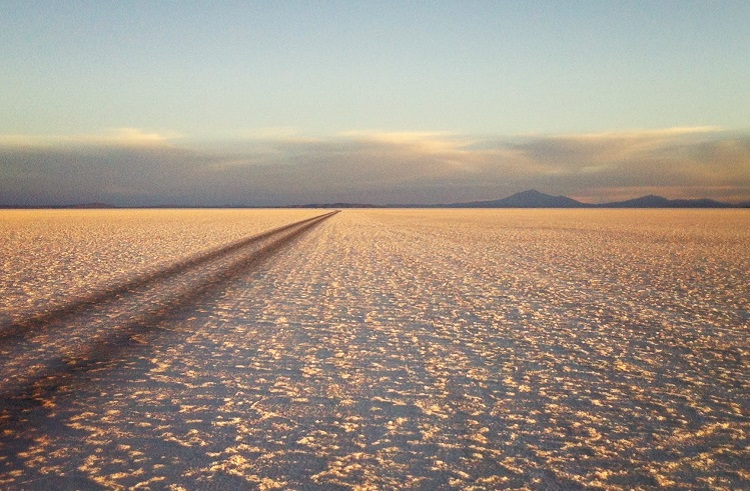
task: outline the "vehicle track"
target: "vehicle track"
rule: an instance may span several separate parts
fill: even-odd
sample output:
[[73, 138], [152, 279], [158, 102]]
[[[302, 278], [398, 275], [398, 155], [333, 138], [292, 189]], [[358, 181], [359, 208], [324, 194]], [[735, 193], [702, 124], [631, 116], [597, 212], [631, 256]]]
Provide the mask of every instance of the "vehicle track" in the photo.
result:
[[180, 310], [193, 304], [203, 296], [216, 291], [234, 278], [248, 271], [294, 241], [303, 234], [338, 212], [334, 211], [279, 227], [178, 262], [164, 269], [139, 276], [119, 284], [0, 326], [0, 396], [9, 398], [26, 397], [58, 387], [75, 374], [87, 371], [117, 358], [119, 354], [135, 341], [142, 344], [159, 331], [159, 323]]

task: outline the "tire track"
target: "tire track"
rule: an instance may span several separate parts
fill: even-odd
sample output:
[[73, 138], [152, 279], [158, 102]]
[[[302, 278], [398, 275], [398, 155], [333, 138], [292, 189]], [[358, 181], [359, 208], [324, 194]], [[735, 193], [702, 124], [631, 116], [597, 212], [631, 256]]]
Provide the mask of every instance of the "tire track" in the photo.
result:
[[190, 269], [204, 265], [216, 259], [242, 249], [246, 247], [308, 223], [319, 221], [339, 212], [335, 211], [330, 213], [283, 226], [246, 238], [212, 251], [185, 259], [159, 271], [138, 276], [132, 279], [108, 289], [101, 290], [56, 307], [27, 316], [19, 320], [13, 321], [0, 327], [0, 343], [27, 337], [47, 327], [52, 323], [63, 320], [76, 314], [106, 302], [151, 286], [157, 283], [184, 273]]
[[191, 257], [156, 272], [139, 276], [128, 281], [5, 325], [0, 328], [0, 396], [11, 398], [34, 396], [61, 387], [75, 375], [103, 365], [117, 358], [135, 344], [147, 344], [160, 330], [158, 324], [206, 295], [216, 291], [228, 282], [264, 261], [314, 227], [339, 212], [335, 211], [273, 229], [197, 256]]

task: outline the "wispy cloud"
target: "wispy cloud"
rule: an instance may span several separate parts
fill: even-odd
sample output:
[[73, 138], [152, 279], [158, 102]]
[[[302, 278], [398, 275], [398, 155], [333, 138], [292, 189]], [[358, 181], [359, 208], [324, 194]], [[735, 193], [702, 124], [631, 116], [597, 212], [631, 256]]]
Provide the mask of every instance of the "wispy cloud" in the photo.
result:
[[609, 131], [589, 133], [584, 133], [562, 135], [557, 138], [587, 140], [614, 139], [635, 139], [639, 140], [680, 136], [689, 135], [696, 135], [722, 132], [726, 130], [718, 126], [696, 126], [692, 127], [679, 127], [617, 131]]
[[168, 203], [193, 205], [248, 204], [286, 204], [341, 201], [384, 203], [427, 203], [498, 198], [528, 188], [595, 201], [635, 197], [644, 194], [660, 194], [670, 197], [704, 196], [732, 200], [750, 200], [750, 135], [731, 133], [710, 127], [562, 135], [528, 135], [486, 138], [443, 132], [399, 132], [351, 131], [328, 137], [308, 137], [290, 128], [255, 129], [234, 140], [202, 146], [169, 133], [157, 133], [134, 129], [123, 129], [95, 135], [44, 137], [0, 136], [0, 203], [45, 204], [96, 200], [125, 204], [153, 204]]
[[164, 134], [156, 132], [149, 132], [136, 128], [116, 128], [101, 133], [93, 134], [58, 135], [30, 135], [16, 134], [0, 135], [0, 147], [19, 147], [24, 146], [37, 147], [88, 145], [117, 146], [138, 146], [160, 144], [179, 138], [177, 133]]
[[465, 153], [467, 148], [476, 141], [463, 136], [448, 132], [388, 132], [366, 131], [350, 131], [339, 134], [341, 137], [361, 142], [370, 142], [412, 148], [420, 152], [436, 154]]

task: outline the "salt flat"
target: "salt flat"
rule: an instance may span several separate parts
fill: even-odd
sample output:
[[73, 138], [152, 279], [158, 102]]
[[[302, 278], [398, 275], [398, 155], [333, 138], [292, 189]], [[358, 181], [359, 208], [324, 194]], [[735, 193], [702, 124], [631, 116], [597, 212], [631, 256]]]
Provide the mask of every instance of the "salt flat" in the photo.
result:
[[0, 310], [7, 315], [26, 312], [127, 279], [136, 274], [155, 270], [187, 256], [293, 221], [314, 216], [315, 210], [203, 210], [199, 209], [137, 210], [116, 209], [112, 210], [0, 210], [0, 283], [3, 295], [0, 299]]
[[[738, 489], [750, 487], [748, 432], [750, 428], [750, 301], [750, 213], [743, 210], [376, 210], [346, 210], [322, 222], [216, 288], [163, 315], [110, 356], [72, 372], [56, 385], [41, 383], [0, 403], [0, 487], [11, 489], [230, 489], [636, 489]], [[4, 286], [31, 306], [117, 280], [105, 272], [135, 267], [155, 270], [184, 256], [286, 223], [321, 214], [314, 210], [267, 212], [241, 210], [217, 220], [208, 209], [197, 222], [166, 214], [170, 224], [156, 240], [159, 210], [142, 235], [86, 219], [77, 222], [90, 252], [74, 256], [72, 273], [63, 266], [25, 266], [23, 280], [37, 286], [24, 290], [7, 280], [12, 270], [3, 268]], [[43, 227], [31, 228], [41, 240], [32, 254], [41, 261], [67, 245], [63, 231], [47, 242]], [[35, 262], [4, 244], [6, 266]], [[39, 337], [35, 349], [44, 350], [45, 337]], [[30, 233], [22, 223], [14, 234]], [[59, 281], [62, 293], [49, 292]], [[8, 303], [5, 312], [21, 312]]]

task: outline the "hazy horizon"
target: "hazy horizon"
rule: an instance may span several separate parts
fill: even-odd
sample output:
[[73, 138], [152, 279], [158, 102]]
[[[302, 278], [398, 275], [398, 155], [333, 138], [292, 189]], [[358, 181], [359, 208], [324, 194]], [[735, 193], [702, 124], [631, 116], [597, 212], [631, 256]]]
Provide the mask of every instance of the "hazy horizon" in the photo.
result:
[[315, 202], [402, 203], [429, 204], [498, 199], [529, 188], [593, 203], [629, 199], [651, 194], [672, 198], [708, 198], [730, 202], [750, 201], [750, 68], [744, 57], [750, 46], [748, 2], [615, 3], [565, 2], [434, 2], [429, 4], [382, 2], [283, 3], [225, 2], [215, 6], [196, 2], [41, 3], [8, 1], [0, 12], [3, 72], [0, 76], [0, 205], [42, 206], [100, 202], [121, 206], [222, 206], [274, 206]]

